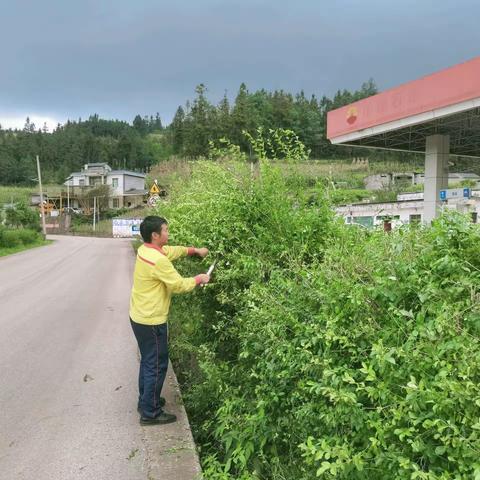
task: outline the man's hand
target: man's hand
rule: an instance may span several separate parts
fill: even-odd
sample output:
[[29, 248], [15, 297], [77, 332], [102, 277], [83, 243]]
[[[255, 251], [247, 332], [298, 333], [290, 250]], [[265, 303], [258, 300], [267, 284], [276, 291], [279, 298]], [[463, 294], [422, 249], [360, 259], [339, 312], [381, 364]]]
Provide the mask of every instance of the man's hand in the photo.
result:
[[197, 279], [198, 279], [200, 285], [202, 285], [207, 284], [210, 280], [210, 276], [206, 274], [200, 274], [195, 277]]
[[203, 247], [201, 248], [195, 248], [195, 254], [203, 258], [207, 256], [209, 252], [209, 251], [207, 248]]

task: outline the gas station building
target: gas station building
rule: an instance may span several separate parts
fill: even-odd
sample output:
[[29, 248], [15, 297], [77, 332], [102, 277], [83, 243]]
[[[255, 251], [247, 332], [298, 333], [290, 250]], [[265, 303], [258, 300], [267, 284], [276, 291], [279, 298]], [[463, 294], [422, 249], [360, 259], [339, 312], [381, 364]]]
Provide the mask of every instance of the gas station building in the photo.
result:
[[438, 215], [445, 204], [445, 191], [448, 187], [448, 164], [449, 156], [456, 156], [480, 158], [480, 56], [469, 61], [410, 82], [329, 112], [327, 118], [327, 137], [333, 144], [360, 147], [420, 153], [425, 153], [425, 171], [423, 209], [423, 219], [427, 224]]

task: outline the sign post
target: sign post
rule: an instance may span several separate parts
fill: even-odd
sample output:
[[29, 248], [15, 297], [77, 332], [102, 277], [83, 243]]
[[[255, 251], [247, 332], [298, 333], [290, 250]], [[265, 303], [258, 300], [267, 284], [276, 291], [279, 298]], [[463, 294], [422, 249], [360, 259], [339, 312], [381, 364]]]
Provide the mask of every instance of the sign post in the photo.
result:
[[44, 237], [46, 236], [46, 232], [45, 213], [45, 209], [43, 199], [43, 193], [42, 186], [41, 173], [39, 157], [37, 154], [36, 158], [37, 166], [38, 179], [39, 183], [40, 197], [41, 212], [42, 224], [42, 230]]
[[160, 189], [157, 182], [157, 179], [155, 179], [154, 182], [149, 191], [149, 197], [147, 203], [150, 207], [151, 207], [155, 206], [160, 197], [159, 198]]

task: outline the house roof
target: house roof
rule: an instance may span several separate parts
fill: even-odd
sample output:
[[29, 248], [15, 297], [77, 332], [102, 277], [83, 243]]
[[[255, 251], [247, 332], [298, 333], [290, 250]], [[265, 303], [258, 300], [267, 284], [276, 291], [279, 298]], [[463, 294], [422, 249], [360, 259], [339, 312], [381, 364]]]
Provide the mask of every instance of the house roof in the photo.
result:
[[[141, 178], [145, 178], [146, 174], [131, 171], [123, 170], [113, 170], [115, 171], [110, 171], [106, 173], [106, 176], [119, 175], [124, 175], [133, 176]], [[72, 172], [66, 179], [66, 180], [70, 179], [75, 176], [93, 176], [87, 172], [83, 171], [81, 172]], [[95, 174], [95, 176], [97, 175], [99, 174]]]
[[109, 172], [108, 175], [118, 175], [122, 174], [126, 175], [139, 177], [144, 178], [146, 177], [146, 174], [125, 170], [113, 170]]

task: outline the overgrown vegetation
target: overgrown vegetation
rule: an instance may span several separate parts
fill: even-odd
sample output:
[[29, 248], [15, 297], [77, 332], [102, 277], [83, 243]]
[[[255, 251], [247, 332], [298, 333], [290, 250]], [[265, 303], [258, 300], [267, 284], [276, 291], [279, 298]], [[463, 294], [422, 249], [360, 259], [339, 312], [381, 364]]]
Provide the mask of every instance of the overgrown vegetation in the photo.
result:
[[31, 243], [34, 243], [42, 237], [35, 230], [25, 229], [8, 229], [4, 227], [0, 226], [0, 247], [6, 248], [17, 247], [23, 245], [27, 245]]
[[18, 252], [32, 247], [44, 245], [48, 243], [40, 233], [39, 215], [36, 211], [29, 208], [25, 203], [21, 202], [7, 208], [0, 217], [0, 256]]
[[31, 209], [25, 202], [20, 202], [16, 204], [8, 207], [4, 212], [5, 218], [5, 226], [16, 229], [20, 228], [24, 228], [36, 231], [40, 231], [39, 215], [38, 211]]
[[[253, 143], [260, 161], [252, 168], [243, 162], [201, 162], [195, 165], [190, 182], [183, 183], [157, 211], [171, 222], [172, 243], [207, 245], [219, 263], [214, 282], [190, 296], [176, 297], [171, 318], [172, 353], [207, 479], [399, 479], [471, 479], [480, 477], [480, 251], [480, 230], [465, 218], [456, 214], [440, 218], [432, 228], [412, 227], [389, 233], [350, 228], [333, 218], [324, 181], [313, 185], [315, 201], [306, 193], [295, 163], [303, 158], [305, 152], [294, 143], [281, 170], [266, 159], [266, 140], [256, 137]], [[198, 264], [186, 259], [180, 269], [185, 273], [198, 271]]]

